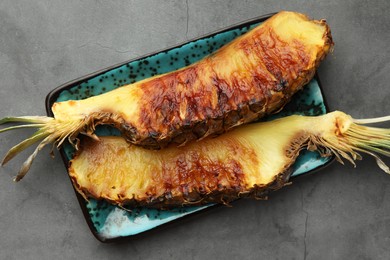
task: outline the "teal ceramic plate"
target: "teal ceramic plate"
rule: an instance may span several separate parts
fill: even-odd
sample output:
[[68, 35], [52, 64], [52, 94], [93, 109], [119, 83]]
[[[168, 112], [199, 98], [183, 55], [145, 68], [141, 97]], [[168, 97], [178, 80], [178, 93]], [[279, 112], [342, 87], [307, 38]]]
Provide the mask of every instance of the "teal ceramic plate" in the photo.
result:
[[[179, 69], [199, 60], [262, 22], [272, 15], [266, 15], [228, 28], [191, 41], [162, 51], [144, 56], [94, 73], [61, 86], [49, 93], [46, 99], [46, 107], [48, 115], [52, 116], [51, 107], [54, 102], [75, 99], [81, 99], [100, 94], [130, 83], [136, 82], [145, 78]], [[166, 211], [142, 208], [136, 209], [129, 212], [105, 202], [93, 200], [86, 201], [76, 192], [78, 198], [88, 224], [96, 238], [103, 242], [125, 237], [133, 237], [151, 229], [155, 230], [167, 223], [204, 210], [213, 206], [189, 207]], [[328, 111], [321, 90], [318, 75], [278, 114], [272, 117], [279, 117], [291, 114], [320, 115]], [[329, 163], [332, 158], [321, 158], [318, 153], [302, 152], [294, 166], [293, 177], [310, 172]], [[60, 151], [66, 167], [73, 152], [73, 148], [66, 144]], [[99, 135], [118, 134], [116, 129], [99, 128]]]

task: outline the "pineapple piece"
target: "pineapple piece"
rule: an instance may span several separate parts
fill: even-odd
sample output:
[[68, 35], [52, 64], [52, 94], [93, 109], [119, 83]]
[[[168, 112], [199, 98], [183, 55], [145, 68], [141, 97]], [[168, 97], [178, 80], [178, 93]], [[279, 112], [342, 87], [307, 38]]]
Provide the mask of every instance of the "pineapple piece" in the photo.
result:
[[389, 174], [389, 169], [375, 153], [389, 155], [390, 129], [383, 129], [364, 126], [360, 124], [390, 120], [390, 117], [371, 120], [355, 120], [341, 112], [337, 111], [319, 117], [292, 116], [268, 122], [252, 124], [240, 127], [215, 138], [207, 138], [198, 142], [193, 142], [183, 147], [170, 146], [160, 151], [146, 149], [130, 144], [120, 137], [101, 137], [100, 142], [89, 138], [83, 139], [80, 150], [69, 164], [69, 174], [77, 191], [86, 198], [104, 199], [118, 205], [124, 205], [166, 208], [188, 205], [198, 205], [211, 202], [225, 204], [240, 197], [251, 197], [262, 198], [270, 191], [283, 187], [289, 181], [290, 169], [301, 149], [317, 150], [324, 156], [334, 155], [341, 162], [343, 157], [351, 162], [362, 157], [358, 153], [366, 153], [374, 156], [381, 168]]
[[[176, 71], [146, 79], [114, 90], [104, 94], [77, 101], [73, 100], [54, 103], [52, 107], [54, 118], [46, 117], [13, 117], [0, 120], [0, 123], [20, 121], [29, 123], [18, 127], [36, 127], [40, 129], [33, 136], [11, 149], [1, 163], [6, 163], [22, 150], [38, 141], [43, 140], [23, 165], [15, 181], [20, 180], [28, 171], [35, 156], [46, 144], [54, 143], [59, 147], [67, 139], [76, 146], [79, 132], [96, 139], [95, 126], [103, 124], [113, 125], [119, 129], [128, 142], [152, 149], [161, 149], [170, 143], [185, 144], [189, 141], [223, 133], [232, 128], [278, 111], [290, 100], [292, 95], [304, 86], [313, 76], [320, 62], [332, 48], [333, 44], [329, 28], [324, 20], [311, 20], [305, 15], [292, 12], [280, 12], [255, 28], [196, 63]], [[0, 131], [16, 129], [11, 127]]]

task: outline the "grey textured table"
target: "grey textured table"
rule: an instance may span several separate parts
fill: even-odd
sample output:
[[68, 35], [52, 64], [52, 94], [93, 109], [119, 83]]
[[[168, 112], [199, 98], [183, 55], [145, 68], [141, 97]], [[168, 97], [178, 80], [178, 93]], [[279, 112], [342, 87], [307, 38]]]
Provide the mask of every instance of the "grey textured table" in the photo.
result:
[[[390, 176], [379, 170], [373, 159], [366, 157], [355, 170], [351, 165], [343, 166], [336, 163], [312, 175], [298, 179], [293, 185], [272, 194], [269, 201], [240, 200], [233, 208], [221, 207], [176, 226], [143, 238], [114, 244], [102, 244], [93, 237], [85, 221], [59, 155], [53, 160], [48, 155], [49, 149], [45, 149], [38, 157], [27, 177], [19, 184], [12, 183], [12, 178], [26, 155], [17, 157], [0, 171], [0, 259], [188, 259], [390, 259]], [[20, 0], [1, 0], [0, 5], [0, 115], [45, 115], [44, 100], [47, 93], [58, 85], [97, 70], [186, 40], [250, 18], [284, 9], [303, 12], [315, 18], [326, 18], [331, 26], [336, 45], [334, 51], [321, 66], [319, 72], [330, 108], [346, 111], [355, 117], [372, 117], [390, 114], [390, 30], [390, 2], [386, 0], [378, 1], [287, 1], [162, 1], [42, 0], [38, 1]], [[2, 155], [20, 138], [27, 135], [27, 130], [16, 133], [3, 133], [0, 138], [0, 154]]]

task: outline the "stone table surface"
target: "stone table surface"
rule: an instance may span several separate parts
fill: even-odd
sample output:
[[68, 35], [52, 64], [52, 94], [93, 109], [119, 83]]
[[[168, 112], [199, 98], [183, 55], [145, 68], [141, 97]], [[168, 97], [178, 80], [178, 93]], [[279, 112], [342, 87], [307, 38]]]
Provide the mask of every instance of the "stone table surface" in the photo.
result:
[[[390, 178], [377, 167], [374, 160], [367, 157], [354, 168], [349, 164], [343, 166], [337, 163], [313, 174], [296, 180], [292, 185], [272, 194], [268, 201], [240, 200], [232, 208], [220, 207], [149, 236], [110, 244], [103, 244], [96, 240], [90, 231], [83, 216], [59, 154], [53, 159], [49, 158], [47, 148], [39, 154], [30, 172], [22, 182], [16, 184], [11, 180], [27, 154], [20, 155], [0, 170], [0, 259], [260, 259], [390, 259], [390, 187]], [[68, 81], [114, 64], [152, 52], [257, 16], [282, 10], [292, 10], [305, 13], [314, 18], [326, 18], [331, 27], [336, 45], [333, 53], [323, 63], [319, 70], [326, 98], [331, 109], [345, 111], [358, 118], [390, 115], [390, 30], [390, 2], [386, 0], [270, 1], [175, 0], [170, 1], [36, 0], [1, 0], [0, 5], [0, 116], [13, 115], [45, 115], [44, 103], [46, 94], [54, 88]], [[0, 139], [0, 151], [1, 157], [14, 143], [30, 132], [23, 130], [17, 133], [2, 133]]]

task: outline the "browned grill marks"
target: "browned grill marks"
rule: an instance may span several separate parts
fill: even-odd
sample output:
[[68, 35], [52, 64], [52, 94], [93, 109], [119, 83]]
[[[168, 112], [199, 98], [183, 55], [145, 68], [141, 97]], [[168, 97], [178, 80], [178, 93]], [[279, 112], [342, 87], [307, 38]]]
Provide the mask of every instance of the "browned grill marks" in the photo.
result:
[[[146, 177], [128, 165], [120, 171], [120, 164], [115, 163], [114, 167], [105, 167], [113, 160], [133, 160], [137, 165], [138, 159], [129, 158], [125, 156], [127, 147], [104, 141], [95, 141], [86, 137], [81, 143], [81, 148], [78, 154], [85, 154], [84, 159], [88, 166], [83, 172], [79, 172], [78, 178], [71, 172], [71, 176], [76, 188], [80, 190], [83, 194], [97, 198], [104, 198], [119, 204], [140, 205], [145, 205], [149, 207], [168, 207], [189, 204], [194, 205], [202, 204], [212, 201], [219, 200], [224, 203], [228, 203], [236, 198], [253, 194], [258, 190], [264, 190], [264, 187], [249, 187], [245, 176], [249, 174], [258, 174], [259, 157], [254, 148], [242, 144], [232, 139], [225, 139], [220, 141], [219, 145], [224, 148], [226, 153], [221, 158], [210, 155], [209, 150], [214, 148], [209, 146], [205, 148], [203, 146], [198, 149], [185, 150], [186, 152], [169, 153], [163, 158], [158, 159], [161, 163], [153, 163], [143, 170], [148, 171], [148, 178], [143, 181], [148, 184], [143, 188], [134, 185], [135, 189], [131, 188], [135, 193], [130, 197], [126, 191], [134, 180]], [[242, 162], [253, 167], [252, 170], [243, 166]], [[78, 183], [78, 179], [84, 179], [82, 188]], [[141, 156], [135, 152], [132, 156]], [[96, 171], [103, 167], [104, 171]]]
[[[270, 27], [265, 27], [253, 32], [251, 37], [243, 37], [240, 41], [222, 49], [198, 63], [184, 69], [147, 82], [142, 88], [144, 94], [142, 98], [139, 121], [138, 135], [143, 136], [140, 140], [147, 140], [151, 137], [158, 140], [155, 149], [164, 146], [172, 140], [178, 143], [185, 142], [212, 134], [219, 134], [236, 125], [251, 121], [261, 116], [279, 110], [302, 85], [307, 82], [314, 73], [315, 67], [310, 65], [311, 59], [303, 44], [296, 40], [287, 43], [282, 41]], [[228, 48], [233, 48], [241, 58], [229, 57]], [[238, 64], [237, 59], [241, 59]]]

